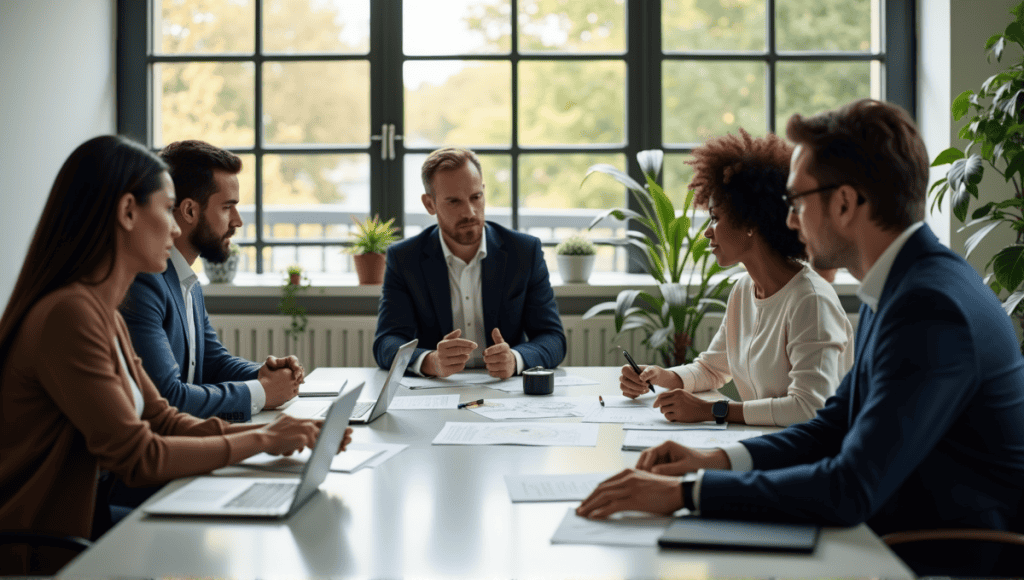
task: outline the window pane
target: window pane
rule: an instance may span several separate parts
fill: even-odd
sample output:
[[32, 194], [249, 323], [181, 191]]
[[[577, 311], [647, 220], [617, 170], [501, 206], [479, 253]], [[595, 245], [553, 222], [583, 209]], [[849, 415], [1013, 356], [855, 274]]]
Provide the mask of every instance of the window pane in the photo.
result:
[[178, 0], [162, 0], [154, 12], [154, 53], [165, 54], [196, 53], [200, 54], [219, 53], [254, 53], [254, 3], [249, 0], [235, 0], [231, 2], [220, 0], [192, 0], [185, 2]]
[[236, 244], [255, 243], [255, 191], [256, 175], [255, 156], [251, 154], [238, 154], [242, 161], [242, 169], [238, 175], [239, 187], [239, 199], [238, 210], [243, 223], [242, 227], [238, 229], [232, 239]]
[[263, 51], [271, 53], [348, 53], [366, 54], [369, 50], [369, 0], [265, 0], [263, 7]]
[[511, 143], [511, 64], [506, 62], [456, 61], [409, 61], [404, 64], [405, 105], [403, 142], [406, 147], [436, 147], [447, 144], [456, 144], [460, 146], [489, 145], [507, 145]]
[[665, 143], [700, 143], [711, 137], [737, 131], [740, 126], [753, 135], [763, 135], [767, 128], [765, 113], [765, 64], [757, 62], [704, 62], [666, 61], [663, 65], [663, 134]]
[[307, 155], [268, 155], [263, 157], [263, 234], [266, 239], [346, 240], [353, 225], [350, 214], [354, 214], [362, 220], [369, 211], [369, 156], [364, 154]]
[[694, 158], [689, 154], [665, 154], [662, 182], [665, 192], [672, 202], [675, 209], [681, 212], [694, 172], [693, 166], [686, 164]]
[[338, 273], [353, 272], [352, 259], [350, 254], [340, 245], [308, 246], [276, 246], [264, 247], [264, 271], [280, 273], [282, 282], [287, 278], [286, 270], [289, 266], [297, 264], [301, 266], [305, 273], [317, 273], [321, 272]]
[[221, 147], [252, 147], [254, 143], [254, 68], [252, 63], [193, 63], [159, 63], [153, 65], [154, 90], [153, 107], [154, 114], [153, 131], [153, 143], [156, 148], [178, 140], [199, 138]]
[[402, 4], [403, 14], [403, 53], [410, 55], [495, 54], [508, 54], [511, 46], [511, 6], [509, 0], [446, 0], [442, 4], [435, 0], [404, 0]]
[[735, 51], [765, 51], [765, 39], [766, 19], [765, 0], [737, 0], [726, 2], [719, 0], [662, 0], [662, 49], [667, 52], [674, 51], [724, 50]]
[[[511, 161], [510, 155], [490, 154], [479, 154], [485, 191], [485, 216], [487, 220], [496, 222], [507, 227], [511, 227]], [[424, 192], [421, 176], [422, 163], [427, 159], [427, 154], [409, 154], [404, 156], [405, 224], [404, 237], [411, 237], [427, 227], [436, 223], [436, 219], [428, 214], [423, 205], [421, 197]]]
[[519, 63], [519, 142], [526, 145], [619, 144], [625, 141], [625, 92], [626, 80], [625, 63], [621, 61], [524, 61]]
[[786, 124], [790, 116], [795, 113], [807, 116], [836, 108], [851, 101], [872, 96], [870, 77], [871, 64], [867, 62], [779, 62], [777, 66], [777, 112], [776, 125], [779, 133], [784, 133]]
[[[582, 232], [592, 239], [621, 239], [626, 235], [623, 227], [612, 227], [619, 222], [607, 221], [592, 231], [587, 230], [594, 217], [606, 209], [626, 206], [626, 195], [624, 187], [612, 178], [600, 175], [591, 176], [583, 185], [583, 179], [589, 167], [598, 163], [609, 164], [621, 170], [626, 170], [625, 156], [621, 154], [531, 154], [521, 156], [519, 169], [520, 189], [520, 229], [538, 237], [543, 241], [557, 242], [575, 233]], [[595, 271], [622, 271], [626, 269], [624, 251], [606, 245], [599, 247], [595, 265]], [[554, 247], [545, 247], [545, 257], [550, 272], [557, 272], [558, 266]]]
[[878, 42], [879, 17], [877, 0], [788, 0], [776, 3], [776, 22], [777, 48], [781, 51], [843, 51], [866, 52], [877, 48]]
[[625, 0], [592, 0], [588, 2], [552, 2], [548, 0], [522, 0], [518, 3], [519, 13], [518, 18], [519, 48], [520, 52], [556, 51], [577, 53], [594, 52], [626, 52], [625, 18]]
[[365, 61], [345, 61], [341, 62], [272, 62], [264, 64], [264, 83], [263, 87], [265, 142], [275, 144], [368, 144], [370, 134], [369, 111], [369, 63]]

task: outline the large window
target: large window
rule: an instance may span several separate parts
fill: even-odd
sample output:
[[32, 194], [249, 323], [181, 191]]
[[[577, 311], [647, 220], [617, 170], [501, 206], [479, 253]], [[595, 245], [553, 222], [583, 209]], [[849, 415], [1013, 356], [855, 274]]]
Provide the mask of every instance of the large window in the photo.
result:
[[[887, 98], [913, 111], [911, 15], [903, 2], [882, 0], [342, 0], [120, 0], [119, 130], [158, 148], [177, 139], [199, 138], [239, 153], [246, 164], [241, 179], [244, 228], [235, 239], [243, 248], [243, 269], [259, 272], [280, 271], [295, 261], [313, 271], [345, 272], [353, 266], [343, 249], [355, 217], [394, 217], [407, 236], [434, 222], [420, 203], [419, 165], [430, 151], [445, 144], [471, 147], [482, 155], [489, 219], [539, 236], [550, 254], [558, 240], [587, 226], [602, 210], [630, 203], [621, 187], [599, 175], [580, 186], [587, 167], [604, 162], [635, 173], [634, 154], [649, 147], [667, 151], [664, 184], [671, 197], [681, 201], [689, 178], [688, 153], [706, 138], [743, 128], [756, 135], [781, 129], [791, 113], [812, 114], [860, 97]], [[590, 234], [601, 245], [598, 270], [629, 270], [620, 222], [604, 222]]]

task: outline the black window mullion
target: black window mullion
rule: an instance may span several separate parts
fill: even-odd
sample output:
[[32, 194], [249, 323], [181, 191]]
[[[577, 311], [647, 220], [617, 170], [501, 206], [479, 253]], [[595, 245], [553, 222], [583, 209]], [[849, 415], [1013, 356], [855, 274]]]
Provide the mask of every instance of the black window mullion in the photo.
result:
[[776, 23], [775, 0], [766, 0], [766, 42], [767, 54], [765, 86], [765, 94], [767, 129], [771, 133], [776, 133], [776, 64], [778, 56], [776, 41]]
[[518, 118], [519, 102], [518, 79], [519, 54], [518, 39], [518, 0], [510, 0], [511, 32], [510, 44], [511, 92], [511, 126], [510, 185], [511, 189], [510, 196], [511, 227], [514, 231], [519, 229], [519, 157], [520, 153], [518, 135]]
[[264, 269], [263, 258], [263, 249], [265, 245], [262, 228], [263, 220], [263, 143], [264, 139], [263, 122], [263, 70], [262, 47], [262, 0], [255, 0], [255, 25], [254, 29], [255, 53], [253, 57], [254, 75], [254, 150], [255, 166], [254, 209], [255, 243], [256, 255], [255, 260], [257, 273], [263, 273]]

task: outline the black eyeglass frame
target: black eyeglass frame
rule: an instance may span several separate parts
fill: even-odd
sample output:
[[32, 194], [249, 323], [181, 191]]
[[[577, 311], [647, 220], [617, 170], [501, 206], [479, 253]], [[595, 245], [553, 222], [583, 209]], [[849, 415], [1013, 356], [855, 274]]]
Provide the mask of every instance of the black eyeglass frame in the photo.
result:
[[791, 211], [795, 210], [794, 201], [802, 197], [814, 194], [836, 189], [842, 186], [844, 184], [840, 183], [838, 184], [832, 184], [801, 192], [793, 194], [787, 193], [781, 196], [783, 200]]

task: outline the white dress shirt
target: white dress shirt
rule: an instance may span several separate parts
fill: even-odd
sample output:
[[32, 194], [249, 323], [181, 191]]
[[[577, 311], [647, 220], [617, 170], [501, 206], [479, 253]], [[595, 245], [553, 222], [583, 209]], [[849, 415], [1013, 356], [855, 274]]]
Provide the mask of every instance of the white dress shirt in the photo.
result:
[[144, 408], [144, 400], [140, 390], [136, 382], [129, 371], [125, 356], [123, 352], [123, 348], [118, 338], [115, 335], [115, 340], [117, 347], [117, 352], [121, 367], [127, 378], [130, 385], [137, 417], [141, 418]]
[[[486, 341], [489, 331], [485, 328], [482, 299], [482, 261], [487, 255], [486, 230], [476, 254], [468, 264], [451, 252], [444, 239], [443, 235], [439, 234], [443, 254], [447, 265], [453, 323], [453, 328], [462, 330], [461, 337], [475, 342], [478, 346], [471, 354], [465, 368], [480, 368], [485, 367], [483, 352], [486, 348]], [[419, 356], [412, 366], [413, 372], [422, 376], [422, 364], [429, 352]], [[511, 349], [516, 362], [515, 374], [521, 374], [524, 364], [520, 353]]]
[[[196, 356], [196, 325], [192, 292], [193, 287], [197, 284], [198, 278], [184, 257], [176, 247], [171, 248], [171, 259], [172, 265], [179, 279], [180, 286], [184, 301], [187, 320], [188, 339], [188, 365], [186, 384], [195, 384]], [[243, 382], [250, 389], [251, 399], [251, 411], [254, 415], [262, 410], [266, 402], [266, 396], [264, 388], [257, 378]]]
[[[918, 222], [913, 224], [901, 233], [878, 258], [863, 278], [857, 292], [858, 297], [874, 311], [877, 311], [878, 302], [896, 257], [911, 235], [922, 226], [925, 222]], [[720, 447], [729, 457], [732, 471], [747, 471], [754, 469], [752, 457], [746, 447], [741, 442]], [[694, 497], [695, 505], [699, 510], [698, 492], [702, 479], [701, 471], [694, 487]]]

